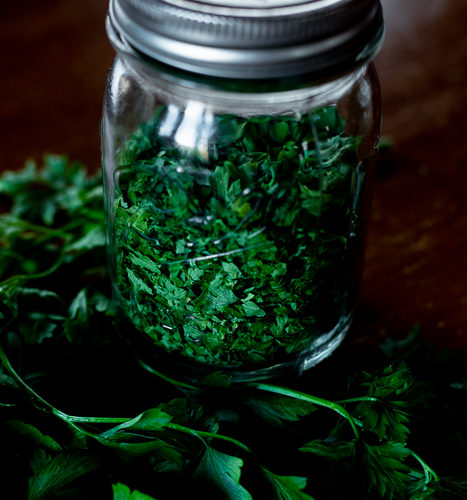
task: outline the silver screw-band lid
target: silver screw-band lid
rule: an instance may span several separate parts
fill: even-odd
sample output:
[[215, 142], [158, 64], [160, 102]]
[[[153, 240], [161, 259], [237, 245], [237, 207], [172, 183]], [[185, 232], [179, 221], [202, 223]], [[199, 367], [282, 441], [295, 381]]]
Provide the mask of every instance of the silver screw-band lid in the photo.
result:
[[136, 0], [110, 0], [109, 16], [112, 26], [131, 47], [151, 58], [175, 67], [201, 74], [233, 78], [263, 78], [282, 77], [314, 72], [319, 73], [336, 71], [370, 60], [380, 47], [383, 35], [382, 9], [379, 0]]

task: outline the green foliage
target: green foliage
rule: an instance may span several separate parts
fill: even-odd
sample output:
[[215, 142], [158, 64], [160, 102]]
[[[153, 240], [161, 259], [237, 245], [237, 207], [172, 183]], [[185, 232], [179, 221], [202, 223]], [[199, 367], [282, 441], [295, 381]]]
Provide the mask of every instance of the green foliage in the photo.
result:
[[[370, 373], [354, 363], [351, 347], [286, 386], [232, 382], [228, 375], [218, 370], [193, 383], [178, 381], [146, 365], [129, 354], [126, 342], [117, 335], [113, 324], [116, 312], [109, 297], [103, 242], [87, 237], [88, 232], [103, 234], [102, 195], [96, 179], [89, 179], [71, 168], [70, 176], [63, 159], [48, 159], [43, 170], [31, 169], [0, 178], [0, 186], [17, 212], [0, 215], [0, 256], [8, 262], [0, 271], [0, 469], [2, 473], [2, 497], [41, 500], [68, 498], [163, 499], [183, 498], [224, 499], [336, 500], [341, 498], [364, 500], [458, 500], [466, 497], [465, 464], [467, 460], [467, 395], [464, 372], [453, 353], [436, 353], [413, 335], [404, 341], [388, 339], [371, 360], [382, 367]], [[57, 210], [44, 219], [34, 208], [35, 201], [48, 205], [34, 190], [45, 183]], [[239, 280], [240, 267], [233, 262], [224, 262], [222, 271]], [[149, 259], [134, 260], [141, 268], [156, 272]], [[229, 303], [228, 294], [212, 293], [213, 299]], [[59, 201], [59, 190], [70, 193], [65, 205]], [[190, 279], [201, 280], [201, 269], [193, 271]], [[283, 126], [272, 132], [278, 136], [286, 132]], [[64, 181], [55, 171], [62, 164]], [[249, 300], [264, 308], [256, 297]], [[317, 391], [319, 397], [302, 392]]]
[[[69, 337], [78, 343], [92, 336], [99, 328], [104, 316], [112, 313], [111, 303], [107, 297], [107, 283], [100, 289], [105, 272], [105, 235], [101, 180], [88, 178], [84, 166], [73, 164], [63, 157], [49, 155], [44, 158], [44, 167], [38, 170], [34, 163], [29, 162], [24, 170], [18, 173], [6, 172], [0, 180], [0, 193], [10, 201], [10, 212], [1, 215], [0, 232], [0, 297], [10, 308], [4, 320], [8, 321], [14, 318], [16, 327], [26, 343], [41, 343], [57, 334]], [[55, 277], [58, 268], [68, 279], [58, 283]], [[50, 286], [59, 285], [54, 289], [47, 289], [42, 285], [47, 279]], [[68, 305], [72, 293], [76, 299]]]
[[157, 500], [152, 497], [143, 493], [142, 493], [137, 490], [131, 491], [130, 488], [122, 483], [119, 483], [112, 485], [113, 495], [113, 500]]
[[276, 500], [312, 500], [314, 499], [303, 491], [307, 484], [307, 480], [305, 477], [289, 476], [282, 476], [275, 474], [268, 470], [263, 468], [263, 472], [269, 480], [273, 490], [273, 498]]
[[[54, 226], [60, 216], [65, 212], [79, 216], [83, 214], [83, 206], [90, 202], [94, 198], [100, 199], [100, 189], [94, 180], [89, 180], [85, 169], [79, 164], [69, 162], [65, 157], [52, 155], [44, 156], [44, 168], [38, 169], [33, 161], [29, 161], [21, 172], [6, 172], [0, 181], [0, 192], [8, 196], [12, 202], [11, 213], [13, 217], [26, 219], [31, 223], [41, 223], [47, 226]], [[98, 217], [97, 211], [94, 216]]]
[[32, 425], [18, 420], [11, 420], [6, 422], [7, 425], [20, 436], [24, 437], [23, 438], [31, 441], [39, 448], [45, 449], [54, 452], [61, 451], [62, 447], [51, 437], [43, 434], [39, 429]]
[[358, 180], [358, 138], [345, 136], [343, 121], [334, 108], [325, 108], [301, 117], [253, 117], [248, 119], [227, 115], [216, 118], [215, 137], [205, 153], [183, 150], [172, 142], [157, 138], [158, 129], [165, 118], [166, 108], [161, 108], [153, 119], [143, 125], [124, 147], [117, 172], [118, 182], [115, 196], [114, 259], [123, 308], [137, 329], [148, 335], [156, 345], [199, 361], [222, 366], [270, 365], [284, 360], [320, 334], [332, 330], [351, 308], [346, 296], [352, 257], [350, 239], [354, 218], [353, 209], [359, 202], [353, 198]]
[[246, 393], [242, 402], [255, 413], [260, 418], [271, 424], [282, 427], [285, 420], [291, 422], [298, 421], [302, 417], [311, 414], [316, 409], [312, 404], [302, 401], [275, 394], [250, 394]]
[[99, 461], [89, 453], [78, 451], [62, 451], [54, 457], [48, 456], [42, 450], [38, 450], [35, 454], [31, 463], [34, 474], [29, 481], [28, 496], [28, 500], [38, 500], [50, 498], [51, 493], [57, 494], [72, 482], [99, 467]]
[[350, 441], [352, 442], [328, 440], [324, 441], [320, 440], [315, 440], [304, 444], [300, 449], [301, 452], [309, 453], [335, 461], [336, 460], [341, 460], [352, 459], [356, 456], [355, 441]]
[[253, 496], [239, 483], [243, 464], [243, 460], [237, 457], [230, 456], [211, 447], [207, 446], [202, 458], [195, 472], [195, 477], [202, 477], [205, 481], [210, 481], [216, 486], [223, 498], [231, 500], [251, 500]]
[[170, 463], [172, 468], [180, 468], [183, 462], [181, 454], [169, 433], [163, 431], [167, 426], [173, 417], [159, 408], [147, 410], [133, 419], [127, 419], [122, 423], [106, 431], [96, 435], [89, 435], [105, 446], [113, 448], [123, 458], [130, 459], [139, 456], [151, 455], [153, 460], [158, 463]]
[[[405, 463], [405, 459], [411, 455], [411, 451], [404, 447], [402, 443], [394, 443], [388, 442], [377, 446], [365, 445], [365, 461], [368, 467], [368, 480], [370, 488], [374, 489], [382, 498], [402, 498], [409, 478], [410, 467]], [[385, 474], [381, 474], [381, 470], [385, 470]]]
[[409, 392], [413, 387], [413, 377], [409, 369], [403, 366], [397, 369], [389, 366], [384, 369], [382, 373], [377, 375], [364, 373], [361, 385], [367, 389], [366, 397], [376, 398], [378, 402], [361, 402], [355, 410], [354, 414], [364, 422], [366, 428], [372, 430], [378, 437], [380, 441], [384, 439], [397, 442], [406, 443], [410, 431], [407, 427], [409, 420], [408, 408], [410, 404], [410, 396]]

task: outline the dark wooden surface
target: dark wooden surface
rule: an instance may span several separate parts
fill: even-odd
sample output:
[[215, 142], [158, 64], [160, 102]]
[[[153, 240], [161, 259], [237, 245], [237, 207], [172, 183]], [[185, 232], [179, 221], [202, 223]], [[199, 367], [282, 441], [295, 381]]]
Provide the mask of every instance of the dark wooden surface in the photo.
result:
[[[388, 334], [405, 336], [417, 322], [421, 324], [423, 339], [440, 347], [460, 347], [467, 350], [467, 141], [467, 38], [464, 33], [467, 20], [467, 2], [463, 0], [383, 0], [387, 25], [386, 42], [376, 61], [383, 91], [384, 135], [392, 139], [395, 147], [389, 158], [380, 166], [368, 239], [366, 265], [357, 318], [352, 334], [352, 343], [363, 346], [375, 343]], [[83, 160], [91, 169], [98, 170], [100, 161], [98, 125], [106, 74], [114, 55], [105, 35], [104, 21], [108, 0], [23, 0], [3, 5], [0, 21], [1, 70], [0, 87], [0, 170], [19, 169], [27, 157], [39, 160], [44, 152], [67, 153], [71, 158]]]

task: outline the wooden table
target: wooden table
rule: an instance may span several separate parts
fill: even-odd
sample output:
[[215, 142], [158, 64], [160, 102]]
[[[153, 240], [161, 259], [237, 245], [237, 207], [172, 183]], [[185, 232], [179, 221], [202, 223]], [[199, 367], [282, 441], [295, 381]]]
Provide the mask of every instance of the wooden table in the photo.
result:
[[[377, 58], [383, 93], [384, 134], [392, 139], [394, 147], [389, 159], [381, 165], [376, 186], [373, 213], [368, 240], [366, 267], [357, 317], [351, 338], [354, 345], [374, 344], [387, 334], [405, 336], [418, 321], [425, 340], [439, 346], [467, 348], [466, 322], [467, 318], [467, 142], [465, 138], [467, 105], [467, 38], [464, 31], [467, 18], [467, 2], [460, 0], [383, 0], [387, 25], [385, 46]], [[98, 125], [106, 74], [113, 58], [113, 52], [107, 40], [103, 24], [108, 0], [23, 0], [19, 2], [6, 2], [0, 20], [0, 43], [2, 50], [0, 88], [0, 169], [19, 169], [29, 156], [39, 160], [44, 152], [67, 153], [71, 158], [83, 160], [90, 168], [98, 169], [100, 161]]]

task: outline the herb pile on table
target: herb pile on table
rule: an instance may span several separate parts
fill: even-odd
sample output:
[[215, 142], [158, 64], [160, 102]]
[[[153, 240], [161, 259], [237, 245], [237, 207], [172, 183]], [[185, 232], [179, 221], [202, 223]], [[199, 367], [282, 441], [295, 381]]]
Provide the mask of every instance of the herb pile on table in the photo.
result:
[[116, 312], [109, 296], [109, 285], [105, 262], [105, 242], [100, 179], [88, 178], [83, 168], [61, 157], [47, 156], [41, 170], [30, 164], [21, 172], [4, 174], [0, 179], [0, 200], [8, 210], [0, 216], [0, 416], [0, 465], [2, 472], [2, 495], [6, 498], [52, 499], [56, 498], [173, 499], [194, 497], [220, 499], [403, 499], [458, 499], [466, 497], [467, 439], [465, 429], [467, 406], [466, 379], [455, 353], [436, 353], [423, 345], [415, 333], [405, 340], [386, 340], [372, 358], [371, 369], [364, 370], [349, 346], [299, 379], [268, 383], [232, 384], [227, 375], [216, 372], [193, 384], [173, 378], [129, 355], [126, 343], [115, 331]]

